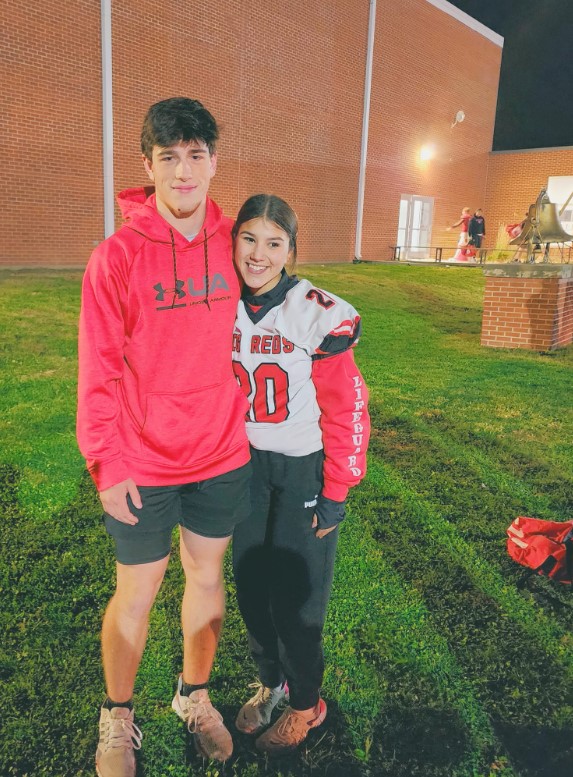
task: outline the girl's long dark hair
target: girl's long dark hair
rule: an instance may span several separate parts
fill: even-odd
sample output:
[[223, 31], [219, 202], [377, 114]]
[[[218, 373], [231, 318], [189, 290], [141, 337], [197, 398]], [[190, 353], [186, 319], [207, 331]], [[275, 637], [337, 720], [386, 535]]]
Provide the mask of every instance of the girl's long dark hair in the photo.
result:
[[294, 211], [287, 202], [275, 195], [269, 194], [257, 194], [248, 198], [241, 207], [232, 230], [232, 236], [235, 241], [242, 224], [256, 218], [263, 218], [275, 224], [289, 236], [289, 249], [292, 253], [292, 264], [296, 261], [297, 247], [298, 220]]

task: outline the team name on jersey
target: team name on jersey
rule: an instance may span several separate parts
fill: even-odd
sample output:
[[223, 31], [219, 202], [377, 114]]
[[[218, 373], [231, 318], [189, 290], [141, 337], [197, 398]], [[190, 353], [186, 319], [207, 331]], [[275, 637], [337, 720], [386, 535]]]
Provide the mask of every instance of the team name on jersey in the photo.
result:
[[[294, 344], [282, 336], [277, 334], [273, 335], [252, 335], [250, 343], [250, 354], [269, 354], [292, 353], [294, 349]], [[241, 349], [241, 341], [242, 337], [241, 333], [233, 333], [233, 352], [239, 353]]]
[[362, 423], [362, 418], [365, 406], [362, 389], [365, 385], [359, 376], [353, 377], [355, 395], [354, 398], [354, 409], [352, 413], [352, 423], [353, 429], [352, 442], [355, 448], [352, 454], [348, 456], [348, 466], [350, 470], [355, 477], [361, 477], [362, 471], [358, 466], [357, 454], [362, 453], [362, 448], [364, 440], [364, 426]]

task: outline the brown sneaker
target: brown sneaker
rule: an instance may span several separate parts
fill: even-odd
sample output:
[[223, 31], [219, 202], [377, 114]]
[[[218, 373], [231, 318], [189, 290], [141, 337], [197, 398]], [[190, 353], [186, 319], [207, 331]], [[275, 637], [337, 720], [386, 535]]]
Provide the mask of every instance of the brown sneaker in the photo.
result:
[[237, 716], [235, 724], [238, 730], [244, 733], [251, 734], [255, 734], [259, 732], [270, 723], [272, 713], [273, 709], [283, 701], [288, 691], [286, 684], [275, 688], [270, 688], [263, 685], [259, 682], [255, 682], [248, 686], [256, 689], [255, 693], [242, 707]]
[[294, 749], [305, 740], [310, 730], [322, 724], [327, 714], [327, 709], [325, 701], [320, 698], [318, 704], [310, 710], [300, 711], [287, 707], [285, 711], [273, 725], [256, 740], [256, 748], [269, 754], [280, 753]]
[[99, 777], [135, 777], [136, 767], [134, 750], [140, 750], [142, 735], [140, 730], [134, 723], [134, 712], [124, 707], [114, 707], [110, 710], [102, 708], [100, 713], [99, 732], [100, 736], [96, 756], [96, 771]]
[[231, 736], [224, 724], [221, 714], [212, 706], [207, 689], [199, 689], [186, 696], [181, 694], [182, 682], [182, 676], [180, 676], [177, 691], [172, 702], [172, 707], [179, 717], [185, 722], [190, 733], [194, 735], [195, 746], [199, 754], [204, 758], [225, 761], [233, 754], [233, 744]]

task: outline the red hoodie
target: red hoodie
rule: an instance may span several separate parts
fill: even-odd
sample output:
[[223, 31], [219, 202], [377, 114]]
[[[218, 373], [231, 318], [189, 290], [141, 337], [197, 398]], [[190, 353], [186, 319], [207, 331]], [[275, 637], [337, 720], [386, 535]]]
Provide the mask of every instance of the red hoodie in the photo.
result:
[[232, 335], [240, 288], [232, 261], [231, 220], [225, 217], [215, 203], [208, 198], [205, 222], [192, 242], [170, 226], [157, 211], [154, 194], [146, 198], [152, 188], [122, 191], [118, 199], [126, 224], [94, 250], [84, 275], [79, 340], [79, 383], [77, 433], [79, 446], [99, 491], [132, 477], [137, 485], [171, 485], [208, 479], [244, 465], [250, 459], [244, 421], [248, 403], [234, 377], [231, 358]]

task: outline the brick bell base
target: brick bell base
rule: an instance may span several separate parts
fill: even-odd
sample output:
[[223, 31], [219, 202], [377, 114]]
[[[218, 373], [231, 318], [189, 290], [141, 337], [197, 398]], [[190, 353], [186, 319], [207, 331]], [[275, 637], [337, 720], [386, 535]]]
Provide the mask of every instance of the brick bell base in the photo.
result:
[[551, 350], [569, 345], [573, 342], [573, 265], [529, 264], [490, 264], [483, 269], [486, 279], [483, 311], [481, 345], [500, 348], [521, 348], [539, 351]]

